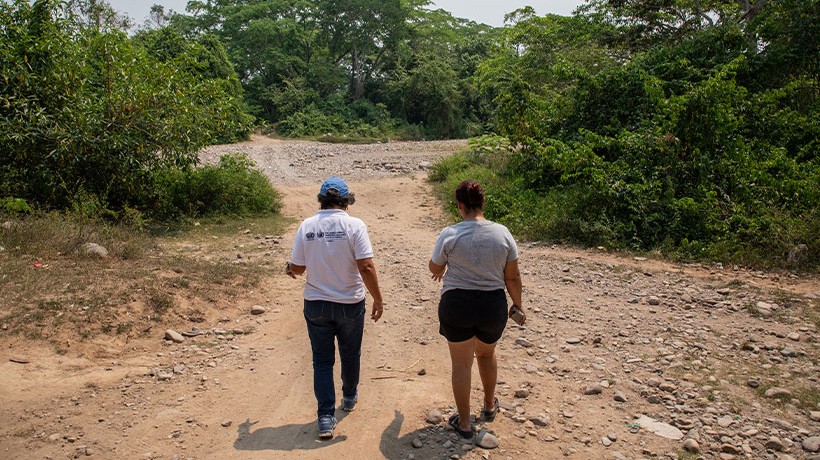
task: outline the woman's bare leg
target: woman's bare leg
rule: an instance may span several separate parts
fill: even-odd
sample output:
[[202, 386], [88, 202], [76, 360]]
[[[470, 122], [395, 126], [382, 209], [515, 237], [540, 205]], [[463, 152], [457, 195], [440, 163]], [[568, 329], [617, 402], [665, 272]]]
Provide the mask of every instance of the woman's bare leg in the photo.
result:
[[452, 384], [454, 397], [459, 417], [459, 428], [468, 432], [471, 428], [470, 401], [471, 379], [471, 371], [475, 350], [474, 339], [470, 339], [462, 342], [448, 342], [452, 365]]
[[487, 344], [474, 337], [476, 360], [484, 392], [484, 409], [490, 412], [494, 407], [495, 397], [494, 395], [497, 382], [497, 361], [495, 353], [495, 349], [496, 343]]

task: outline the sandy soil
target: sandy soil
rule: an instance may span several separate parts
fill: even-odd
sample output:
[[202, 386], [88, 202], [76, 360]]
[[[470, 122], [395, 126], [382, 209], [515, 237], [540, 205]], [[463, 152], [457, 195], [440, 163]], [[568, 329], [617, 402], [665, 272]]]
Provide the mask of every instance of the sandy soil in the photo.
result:
[[[817, 458], [812, 442], [820, 433], [818, 327], [820, 284], [816, 278], [727, 267], [677, 264], [596, 250], [582, 250], [520, 242], [521, 263], [529, 321], [526, 327], [508, 326], [498, 348], [501, 416], [482, 427], [497, 436], [499, 448], [487, 449], [463, 444], [444, 423], [429, 423], [428, 418], [453, 412], [446, 342], [438, 335], [436, 312], [439, 284], [430, 279], [426, 267], [436, 234], [448, 222], [425, 180], [428, 162], [464, 145], [460, 143], [420, 143], [338, 147], [309, 143], [288, 143], [258, 138], [247, 144], [211, 148], [202, 155], [206, 162], [231, 149], [249, 152], [284, 194], [284, 213], [298, 221], [314, 213], [320, 179], [334, 173], [346, 176], [358, 199], [349, 212], [368, 223], [386, 304], [383, 320], [365, 325], [360, 406], [349, 415], [339, 410], [336, 437], [327, 443], [316, 440], [310, 347], [300, 309], [303, 279], [291, 280], [279, 270], [287, 259], [295, 226], [281, 235], [281, 243], [267, 255], [268, 273], [259, 288], [217, 300], [219, 314], [204, 323], [173, 323], [179, 332], [196, 327], [209, 333], [177, 343], [163, 341], [162, 330], [152, 331], [150, 339], [125, 343], [116, 339], [94, 339], [111, 352], [103, 358], [54, 353], [49, 347], [7, 339], [0, 350], [0, 458], [266, 459], [457, 458], [481, 459], [758, 458], [762, 459]], [[645, 414], [667, 429], [658, 434], [635, 420]], [[480, 409], [480, 380], [474, 371], [473, 408]], [[694, 440], [700, 454], [687, 454], [683, 447], [688, 438]], [[254, 304], [266, 308], [264, 314], [251, 315]], [[783, 389], [766, 397], [766, 389]]]

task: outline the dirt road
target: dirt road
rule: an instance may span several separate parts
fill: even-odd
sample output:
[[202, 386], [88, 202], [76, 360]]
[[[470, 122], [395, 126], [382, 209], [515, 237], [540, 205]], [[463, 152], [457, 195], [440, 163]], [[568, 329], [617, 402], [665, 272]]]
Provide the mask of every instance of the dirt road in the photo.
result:
[[[256, 289], [218, 299], [219, 314], [204, 324], [172, 323], [179, 332], [196, 327], [208, 333], [177, 343], [162, 340], [162, 331], [152, 331], [150, 339], [125, 344], [112, 339], [109, 347], [120, 352], [101, 358], [60, 355], [35, 343], [26, 348], [27, 364], [10, 361], [22, 351], [20, 341], [0, 351], [0, 458], [257, 459], [284, 458], [311, 459], [553, 459], [721, 458], [802, 459], [820, 456], [820, 354], [818, 350], [819, 280], [782, 273], [762, 273], [731, 267], [674, 264], [595, 250], [586, 251], [520, 242], [527, 327], [508, 326], [498, 348], [501, 416], [483, 427], [498, 437], [498, 449], [485, 449], [463, 444], [444, 423], [429, 423], [428, 418], [453, 412], [446, 342], [437, 333], [436, 309], [439, 284], [431, 280], [426, 269], [434, 238], [447, 221], [425, 180], [427, 163], [462, 144], [392, 144], [338, 148], [308, 143], [290, 144], [260, 139], [250, 143], [209, 150], [204, 158], [233, 149], [248, 151], [284, 194], [284, 212], [295, 220], [268, 254], [265, 279]], [[302, 279], [291, 280], [278, 269], [287, 259], [296, 222], [314, 213], [320, 179], [335, 173], [345, 176], [358, 199], [349, 212], [368, 223], [387, 308], [382, 321], [366, 323], [359, 407], [349, 415], [338, 410], [339, 424], [332, 442], [317, 441], [310, 349], [301, 312]], [[473, 408], [480, 408], [480, 380], [474, 371]], [[253, 305], [263, 306], [265, 313], [251, 315]]]

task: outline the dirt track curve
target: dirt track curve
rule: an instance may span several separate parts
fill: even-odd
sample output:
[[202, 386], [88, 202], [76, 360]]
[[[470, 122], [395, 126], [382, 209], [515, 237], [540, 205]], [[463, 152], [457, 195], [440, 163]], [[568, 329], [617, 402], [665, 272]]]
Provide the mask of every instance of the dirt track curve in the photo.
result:
[[[137, 345], [109, 344], [122, 353], [102, 358], [56, 354], [46, 347], [30, 346], [28, 365], [9, 361], [22, 347], [0, 349], [0, 457], [11, 459], [116, 458], [139, 459], [450, 459], [638, 459], [677, 458], [695, 445], [700, 453], [686, 458], [818, 459], [820, 428], [820, 363], [818, 349], [818, 280], [784, 273], [766, 273], [730, 267], [675, 264], [595, 250], [588, 251], [520, 242], [521, 259], [529, 321], [526, 327], [508, 326], [498, 348], [501, 416], [482, 427], [497, 436], [499, 448], [487, 449], [463, 444], [444, 423], [429, 423], [428, 418], [453, 412], [446, 341], [438, 334], [436, 312], [439, 284], [431, 280], [426, 269], [433, 242], [447, 220], [425, 180], [427, 168], [437, 158], [464, 146], [463, 142], [413, 143], [341, 146], [257, 138], [245, 144], [207, 148], [202, 157], [207, 162], [228, 151], [247, 151], [283, 194], [286, 214], [295, 222], [268, 255], [269, 272], [260, 286], [239, 296], [219, 299], [220, 314], [204, 324], [175, 324], [177, 330], [208, 329], [209, 334], [176, 343], [162, 340], [162, 330]], [[358, 199], [349, 212], [368, 223], [387, 309], [381, 322], [365, 324], [360, 406], [353, 413], [336, 412], [340, 420], [333, 441], [317, 442], [310, 348], [301, 312], [302, 279], [292, 280], [277, 269], [287, 260], [296, 222], [314, 213], [320, 180], [332, 174], [344, 175]], [[478, 371], [474, 373], [473, 408], [479, 409]], [[249, 314], [254, 304], [266, 308], [262, 315]]]

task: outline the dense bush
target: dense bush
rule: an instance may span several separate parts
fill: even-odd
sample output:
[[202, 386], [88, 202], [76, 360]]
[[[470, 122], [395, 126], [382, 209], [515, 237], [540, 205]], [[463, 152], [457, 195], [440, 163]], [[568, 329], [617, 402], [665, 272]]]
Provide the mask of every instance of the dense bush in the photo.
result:
[[361, 100], [351, 104], [345, 104], [333, 101], [319, 105], [312, 104], [286, 117], [280, 122], [276, 124], [276, 133], [291, 137], [308, 138], [315, 137], [339, 139], [346, 135], [354, 139], [373, 140], [380, 140], [397, 133], [398, 121], [391, 118], [384, 106]]
[[0, 4], [0, 81], [3, 89], [0, 101], [0, 196], [18, 196], [37, 208], [66, 209], [78, 206], [85, 210], [99, 209], [116, 218], [122, 217], [128, 209], [147, 209], [152, 197], [150, 174], [165, 168], [179, 168], [194, 165], [200, 147], [217, 140], [247, 135], [248, 125], [238, 105], [242, 98], [233, 95], [230, 79], [206, 78], [172, 60], [163, 61], [154, 58], [120, 31], [85, 27], [64, 4], [53, 0], [38, 0], [32, 4], [24, 1]]
[[156, 207], [152, 214], [165, 220], [183, 217], [196, 217], [218, 215], [261, 215], [279, 212], [281, 205], [281, 198], [264, 174], [254, 168], [254, 164], [244, 153], [223, 155], [217, 165], [206, 165], [194, 168], [179, 168], [162, 170], [154, 176], [153, 186], [156, 197]]
[[202, 120], [209, 135], [208, 143], [230, 143], [248, 139], [253, 122], [253, 116], [249, 114], [243, 100], [243, 90], [232, 64], [229, 60], [221, 42], [213, 35], [202, 35], [193, 40], [185, 39], [178, 30], [171, 27], [141, 31], [133, 38], [134, 42], [144, 48], [148, 57], [186, 73], [193, 79], [201, 82], [204, 98], [197, 102], [207, 108], [207, 116]]
[[[680, 259], [716, 260], [807, 269], [820, 267], [820, 147], [820, 81], [806, 56], [772, 56], [767, 47], [748, 47], [748, 38], [755, 25], [728, 22], [685, 33], [683, 38], [639, 52], [629, 51], [617, 66], [605, 60], [569, 73], [555, 74], [563, 61], [554, 55], [537, 64], [531, 55], [537, 47], [501, 54], [480, 70], [481, 86], [497, 101], [496, 126], [512, 142], [505, 161], [488, 164], [479, 145], [471, 145], [470, 153], [438, 163], [430, 176], [447, 190], [459, 179], [472, 176], [488, 182], [487, 214], [523, 236], [532, 238], [643, 251], [658, 251]], [[552, 21], [532, 18], [516, 25], [508, 32], [513, 38], [534, 27], [555, 30]], [[760, 71], [779, 58], [788, 61], [792, 74], [775, 78]], [[760, 17], [802, 15], [801, 8], [791, 11], [769, 2]], [[767, 31], [772, 47], [787, 46], [789, 35], [803, 32], [778, 29], [775, 35]], [[814, 46], [798, 52], [817, 56]], [[565, 35], [556, 38], [572, 44], [574, 39]], [[797, 247], [802, 257], [788, 257]], [[565, 88], [562, 96], [555, 96], [557, 87]], [[798, 21], [806, 30], [815, 27]], [[550, 109], [531, 110], [542, 104]], [[792, 2], [805, 9], [805, 2]], [[761, 21], [773, 29], [773, 22]]]

